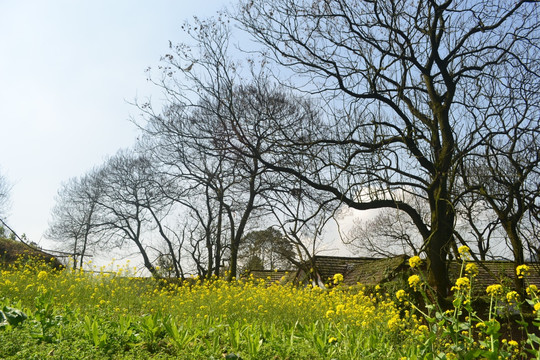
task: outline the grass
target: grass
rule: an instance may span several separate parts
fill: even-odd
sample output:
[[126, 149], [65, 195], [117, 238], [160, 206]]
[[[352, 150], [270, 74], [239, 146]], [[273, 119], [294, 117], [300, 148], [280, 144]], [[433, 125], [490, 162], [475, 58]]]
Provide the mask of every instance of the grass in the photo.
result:
[[[441, 309], [429, 302], [430, 289], [426, 286], [421, 273], [411, 280], [413, 287], [385, 293], [361, 286], [345, 287], [337, 284], [327, 290], [305, 286], [259, 282], [252, 279], [227, 282], [217, 278], [205, 282], [195, 279], [184, 284], [129, 276], [133, 271], [127, 266], [112, 273], [91, 274], [79, 271], [55, 270], [42, 263], [25, 260], [5, 267], [0, 274], [0, 359], [281, 359], [411, 359], [538, 358], [538, 338], [531, 332], [519, 342], [509, 338], [503, 338], [501, 327], [503, 309], [509, 310], [507, 295], [501, 288], [488, 294], [489, 310], [485, 319], [471, 307], [471, 286], [474, 281], [474, 271], [465, 273], [455, 288], [453, 309]], [[540, 308], [535, 288], [529, 288], [530, 298], [522, 301], [512, 297], [514, 311], [528, 301], [533, 309]], [[419, 306], [413, 299], [424, 298], [424, 306]]]
[[0, 309], [17, 309], [28, 317], [19, 323], [4, 326], [0, 333], [0, 359], [105, 359], [223, 359], [320, 359], [381, 358], [394, 359], [400, 355], [400, 343], [406, 343], [408, 335], [401, 331], [409, 324], [402, 319], [390, 296], [369, 295], [361, 288], [350, 289], [337, 286], [327, 292], [316, 288], [264, 283], [252, 280], [228, 282], [216, 278], [205, 283], [196, 280], [185, 285], [150, 279], [129, 277], [129, 269], [119, 269], [116, 274], [103, 273], [94, 275], [78, 271], [54, 270], [39, 263], [33, 264], [27, 263], [23, 266], [14, 266], [2, 271], [0, 281]]

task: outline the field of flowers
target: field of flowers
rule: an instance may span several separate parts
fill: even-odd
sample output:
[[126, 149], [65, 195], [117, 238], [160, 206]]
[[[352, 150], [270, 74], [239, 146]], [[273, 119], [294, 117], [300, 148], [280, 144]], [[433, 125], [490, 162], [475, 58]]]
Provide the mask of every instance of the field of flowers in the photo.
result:
[[[192, 280], [183, 284], [130, 276], [129, 266], [97, 274], [67, 270], [56, 271], [40, 263], [15, 264], [0, 271], [0, 359], [279, 359], [407, 359], [540, 358], [537, 351], [540, 338], [531, 331], [524, 330], [526, 336], [520, 341], [504, 337], [501, 325], [503, 311], [519, 309], [529, 303], [534, 312], [540, 308], [536, 287], [528, 287], [529, 298], [521, 302], [517, 293], [505, 293], [502, 287], [494, 285], [486, 296], [492, 304], [484, 319], [472, 309], [471, 288], [475, 274], [474, 266], [463, 261], [463, 276], [455, 283], [453, 308], [444, 311], [429, 302], [430, 291], [419, 271], [409, 278], [410, 288], [384, 292], [379, 288], [367, 289], [360, 285], [351, 288], [340, 285], [341, 278], [337, 275], [327, 291], [317, 287], [272, 283], [250, 279], [227, 282], [216, 278], [209, 281]], [[538, 325], [532, 319], [528, 325], [524, 311], [519, 319], [523, 326]], [[423, 260], [415, 257], [410, 262], [414, 272]], [[528, 269], [518, 269], [524, 277]], [[424, 306], [414, 305], [423, 298]]]

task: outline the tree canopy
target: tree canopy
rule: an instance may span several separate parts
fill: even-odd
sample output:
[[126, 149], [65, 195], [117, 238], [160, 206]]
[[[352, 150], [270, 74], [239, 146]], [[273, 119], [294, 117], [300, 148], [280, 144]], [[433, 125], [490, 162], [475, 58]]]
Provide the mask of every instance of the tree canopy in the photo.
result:
[[[152, 261], [145, 251], [149, 248], [168, 264], [175, 264], [175, 276], [181, 276], [186, 261], [192, 262], [198, 274], [209, 277], [227, 267], [231, 277], [237, 275], [238, 261], [248, 253], [253, 266], [267, 266], [267, 257], [248, 239], [269, 226], [280, 228], [291, 262], [298, 265], [314, 255], [322, 227], [343, 208], [382, 211], [374, 221], [364, 223], [361, 249], [387, 255], [397, 249], [427, 257], [429, 278], [442, 298], [450, 288], [446, 263], [459, 244], [468, 245], [483, 258], [489, 255], [496, 236], [503, 236], [517, 265], [524, 263], [526, 251], [538, 252], [540, 245], [524, 237], [538, 232], [540, 84], [540, 11], [535, 1], [409, 1], [241, 0], [235, 10], [206, 21], [197, 19], [183, 26], [192, 43], [171, 44], [159, 67], [159, 76], [149, 78], [165, 92], [166, 104], [159, 110], [150, 102], [136, 103], [143, 115], [136, 122], [143, 134], [133, 157], [120, 153], [98, 172], [104, 190], [101, 205], [108, 215], [96, 223], [100, 227], [124, 223], [126, 228], [116, 230], [137, 244], [147, 268], [152, 272]], [[258, 43], [261, 50], [238, 54], [229, 46], [234, 38], [230, 20]], [[161, 246], [139, 244], [146, 233]], [[145, 230], [132, 237], [134, 221]]]
[[[431, 278], [441, 296], [449, 289], [445, 263], [453, 238], [456, 219], [455, 195], [461, 182], [458, 171], [459, 165], [475, 151], [484, 146], [501, 123], [510, 128], [515, 121], [538, 121], [537, 110], [524, 111], [529, 105], [538, 103], [538, 88], [539, 62], [538, 45], [539, 35], [538, 6], [528, 1], [487, 3], [478, 1], [294, 1], [281, 0], [275, 1], [247, 0], [242, 2], [237, 18], [247, 31], [265, 46], [268, 57], [307, 80], [303, 90], [319, 94], [327, 99], [330, 130], [308, 142], [300, 138], [293, 142], [327, 154], [325, 158], [308, 158], [321, 163], [320, 167], [325, 169], [323, 176], [304, 174], [291, 167], [278, 169], [293, 174], [314, 187], [331, 192], [348, 206], [359, 209], [393, 207], [407, 213], [422, 235]], [[431, 216], [426, 222], [414, 206], [404, 199], [403, 193], [424, 199], [429, 205]], [[516, 117], [502, 115], [515, 108]]]

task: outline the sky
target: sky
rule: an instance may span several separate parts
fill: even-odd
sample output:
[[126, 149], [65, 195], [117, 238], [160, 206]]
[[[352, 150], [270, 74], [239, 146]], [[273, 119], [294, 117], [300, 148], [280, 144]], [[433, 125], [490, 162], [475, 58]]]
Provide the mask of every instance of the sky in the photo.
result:
[[160, 99], [160, 91], [146, 80], [145, 68], [158, 66], [161, 56], [167, 53], [169, 42], [178, 43], [186, 40], [181, 28], [183, 22], [197, 16], [202, 18], [211, 16], [228, 4], [228, 0], [206, 0], [202, 1], [180, 0], [64, 0], [1, 0], [0, 5], [0, 171], [12, 183], [11, 204], [6, 222], [18, 233], [26, 235], [29, 240], [45, 248], [51, 248], [51, 242], [44, 238], [57, 192], [62, 183], [73, 177], [81, 176], [121, 148], [130, 147], [137, 137], [136, 127], [128, 120], [136, 116], [140, 113], [130, 102], [151, 97], [154, 103]]

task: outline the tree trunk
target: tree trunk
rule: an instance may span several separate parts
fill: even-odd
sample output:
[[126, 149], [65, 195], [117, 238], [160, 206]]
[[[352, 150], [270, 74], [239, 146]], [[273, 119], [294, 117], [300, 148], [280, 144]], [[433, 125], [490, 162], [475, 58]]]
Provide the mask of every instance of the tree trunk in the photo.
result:
[[215, 277], [220, 275], [221, 257], [222, 246], [221, 245], [222, 230], [223, 212], [223, 201], [220, 200], [219, 205], [218, 217], [216, 233], [215, 259], [214, 264], [215, 264], [214, 273]]
[[434, 201], [434, 206], [431, 211], [432, 224], [430, 237], [427, 242], [426, 251], [427, 255], [428, 275], [428, 280], [435, 289], [437, 294], [438, 300], [441, 301], [447, 296], [450, 288], [450, 283], [448, 275], [447, 257], [453, 236], [454, 221], [455, 213], [452, 205], [447, 198], [439, 198]]
[[231, 251], [230, 264], [228, 277], [228, 281], [231, 281], [237, 277], [237, 263], [239, 244], [234, 240], [231, 244]]
[[[77, 268], [77, 257], [78, 253], [77, 248], [78, 242], [78, 238], [76, 235], [75, 239], [73, 251], [73, 270], [75, 271]], [[82, 267], [82, 260], [81, 261], [81, 269]], [[81, 257], [82, 259], [82, 254], [81, 253]]]
[[212, 275], [212, 271], [214, 264], [213, 265], [214, 258], [213, 251], [213, 247], [211, 239], [212, 234], [211, 232], [211, 228], [209, 227], [207, 228], [206, 237], [207, 259], [207, 264], [206, 277], [209, 279]]
[[139, 240], [137, 239], [132, 239], [136, 245], [139, 250], [139, 251], [143, 258], [143, 261], [144, 265], [154, 278], [158, 278], [160, 277], [158, 272], [149, 259], [149, 258], [146, 251]]
[[517, 229], [517, 225], [511, 220], [503, 222], [503, 226], [509, 238], [510, 242], [512, 246], [512, 250], [514, 257], [514, 282], [516, 290], [519, 294], [523, 296], [525, 295], [524, 290], [525, 286], [523, 277], [521, 280], [516, 274], [515, 270], [518, 266], [523, 265], [525, 261], [524, 256], [523, 244], [520, 239]]

